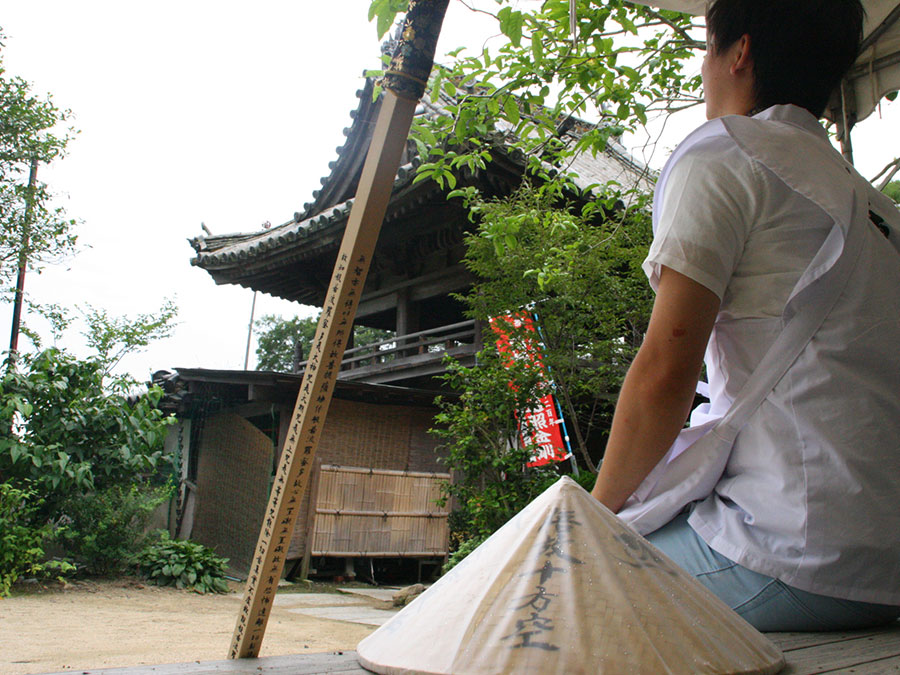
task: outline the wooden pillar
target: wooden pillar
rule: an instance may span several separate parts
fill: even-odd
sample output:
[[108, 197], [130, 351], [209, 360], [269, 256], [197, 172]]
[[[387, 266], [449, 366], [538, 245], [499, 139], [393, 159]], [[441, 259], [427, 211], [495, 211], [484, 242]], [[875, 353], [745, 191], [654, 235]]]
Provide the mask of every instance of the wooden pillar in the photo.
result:
[[291, 372], [295, 374], [300, 372], [301, 370], [300, 364], [304, 362], [303, 346], [301, 340], [295, 340], [292, 359], [292, 368]]
[[408, 344], [402, 337], [419, 331], [419, 319], [418, 308], [410, 299], [410, 290], [407, 285], [396, 292], [396, 330], [398, 341], [398, 346], [413, 346]]
[[316, 512], [319, 488], [319, 483], [321, 476], [321, 460], [317, 459], [315, 464], [311, 481], [310, 492], [306, 523], [304, 530], [304, 536], [305, 538], [301, 568], [300, 579], [306, 581], [309, 575], [315, 528]]
[[484, 346], [484, 333], [486, 329], [485, 323], [480, 319], [476, 319], [474, 323], [474, 344], [477, 351], [481, 351]]
[[[355, 330], [356, 324], [354, 323], [349, 332], [347, 338], [346, 346], [346, 350], [352, 350], [355, 346]], [[345, 367], [342, 363], [342, 370], [351, 369], [359, 366], [359, 362], [354, 362]]]

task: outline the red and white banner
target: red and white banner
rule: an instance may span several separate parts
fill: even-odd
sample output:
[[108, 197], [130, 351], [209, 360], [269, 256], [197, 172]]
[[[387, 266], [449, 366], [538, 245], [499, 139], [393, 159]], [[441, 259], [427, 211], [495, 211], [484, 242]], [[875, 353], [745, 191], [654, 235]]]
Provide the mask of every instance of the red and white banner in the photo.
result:
[[[537, 401], [531, 409], [519, 412], [520, 430], [520, 440], [523, 445], [538, 446], [527, 466], [531, 467], [545, 465], [553, 461], [562, 461], [572, 456], [562, 432], [563, 421], [558, 412], [553, 393], [548, 393]], [[521, 313], [490, 319], [490, 326], [497, 336], [496, 342], [499, 353], [507, 356], [506, 366], [516, 361], [523, 361], [530, 366], [537, 367], [546, 378], [537, 331], [530, 316]], [[512, 327], [518, 334], [513, 342], [507, 326]], [[523, 329], [534, 337], [522, 337], [519, 329]], [[521, 433], [525, 428], [527, 437]]]

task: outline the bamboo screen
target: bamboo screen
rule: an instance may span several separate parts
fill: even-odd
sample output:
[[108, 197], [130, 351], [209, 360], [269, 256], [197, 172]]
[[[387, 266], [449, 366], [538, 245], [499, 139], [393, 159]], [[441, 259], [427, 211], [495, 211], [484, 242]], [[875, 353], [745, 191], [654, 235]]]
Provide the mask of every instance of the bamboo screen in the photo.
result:
[[218, 555], [228, 558], [231, 572], [242, 575], [249, 570], [257, 540], [260, 524], [264, 518], [269, 489], [273, 450], [272, 440], [244, 418], [231, 413], [220, 413], [210, 417], [206, 422], [199, 450], [197, 477], [198, 501], [191, 538], [214, 549]]
[[435, 501], [440, 497], [440, 484], [450, 479], [449, 474], [409, 472], [322, 465], [319, 477], [311, 555], [317, 556], [368, 557], [402, 557], [406, 556], [429, 557], [445, 556], [448, 551], [449, 530], [448, 525], [449, 504], [439, 508]]

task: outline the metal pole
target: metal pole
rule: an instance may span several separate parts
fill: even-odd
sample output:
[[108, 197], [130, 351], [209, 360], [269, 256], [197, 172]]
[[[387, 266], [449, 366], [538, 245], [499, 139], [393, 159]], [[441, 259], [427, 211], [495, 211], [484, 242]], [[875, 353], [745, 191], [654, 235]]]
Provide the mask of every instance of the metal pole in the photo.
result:
[[8, 363], [11, 368], [15, 367], [18, 350], [18, 338], [20, 329], [24, 290], [25, 275], [28, 261], [28, 250], [30, 242], [30, 226], [33, 208], [33, 204], [38, 165], [38, 158], [33, 157], [31, 164], [28, 187], [26, 198], [23, 223], [22, 241], [19, 253], [17, 282], [15, 292]]
[[848, 81], [845, 79], [841, 81], [840, 90], [841, 105], [839, 127], [839, 138], [842, 154], [846, 161], [853, 165], [853, 151], [851, 137], [851, 130], [855, 121], [854, 117], [851, 113], [851, 103], [853, 111], [855, 108], [855, 94], [850, 88]]
[[248, 370], [248, 366], [253, 328], [256, 301], [257, 297], [257, 291], [254, 291], [253, 296], [249, 323], [248, 328], [248, 333], [245, 353], [244, 370]]

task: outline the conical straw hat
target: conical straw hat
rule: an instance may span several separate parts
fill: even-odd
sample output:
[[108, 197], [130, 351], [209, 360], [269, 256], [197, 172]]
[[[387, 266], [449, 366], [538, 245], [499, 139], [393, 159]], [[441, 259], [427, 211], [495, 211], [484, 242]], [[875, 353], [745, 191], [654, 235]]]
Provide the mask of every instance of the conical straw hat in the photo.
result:
[[572, 480], [564, 477], [535, 500], [421, 596], [358, 645], [358, 659], [365, 668], [384, 674], [415, 673], [615, 673], [776, 673], [785, 664], [779, 650], [704, 587], [607, 510]]

